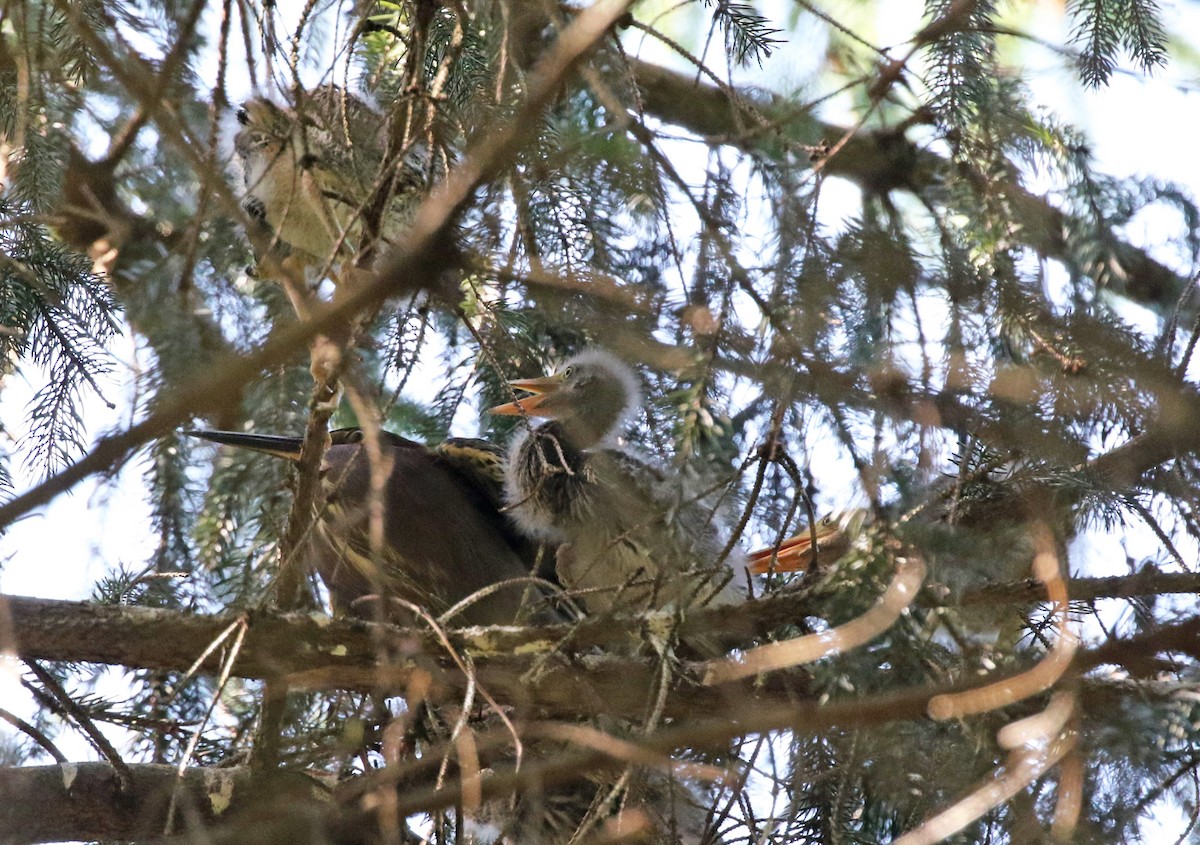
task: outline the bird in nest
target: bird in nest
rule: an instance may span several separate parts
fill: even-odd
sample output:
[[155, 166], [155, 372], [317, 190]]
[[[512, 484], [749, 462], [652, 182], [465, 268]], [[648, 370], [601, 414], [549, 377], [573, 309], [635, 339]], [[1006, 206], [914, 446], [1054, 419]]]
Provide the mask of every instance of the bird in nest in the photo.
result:
[[506, 483], [507, 507], [521, 529], [558, 546], [556, 567], [559, 580], [595, 613], [618, 608], [642, 610], [732, 603], [746, 598], [750, 574], [801, 570], [840, 557], [849, 547], [841, 517], [828, 518], [774, 548], [747, 556], [734, 549], [727, 552], [721, 510], [680, 477], [614, 441], [639, 402], [638, 380], [630, 367], [607, 351], [592, 348], [572, 358], [553, 375], [509, 382], [512, 387], [532, 394], [492, 409], [493, 414], [530, 416], [548, 420], [518, 435], [510, 447]]
[[[383, 531], [382, 549], [373, 549], [368, 535], [372, 468], [361, 428], [332, 430], [321, 469], [323, 506], [301, 553], [329, 590], [335, 610], [369, 617], [405, 618], [404, 603], [419, 605], [437, 617], [458, 606], [451, 624], [495, 625], [528, 622], [551, 624], [564, 619], [529, 577], [539, 572], [539, 545], [517, 531], [502, 511], [503, 449], [474, 438], [452, 438], [431, 447], [388, 432], [378, 432], [386, 481], [381, 492]], [[303, 438], [227, 431], [189, 431], [188, 435], [299, 462]]]
[[[390, 245], [408, 223], [412, 212], [428, 189], [429, 158], [423, 145], [410, 144], [387, 162], [391, 121], [337, 85], [324, 85], [296, 97], [293, 105], [282, 106], [264, 97], [251, 98], [236, 113], [241, 127], [232, 141], [244, 181], [243, 209], [303, 266], [326, 266], [354, 253], [369, 239]], [[368, 220], [375, 220], [374, 232], [367, 232]]]
[[744, 584], [737, 581], [742, 559], [731, 554], [724, 563], [717, 561], [724, 546], [710, 510], [655, 464], [615, 444], [615, 437], [639, 403], [638, 381], [630, 368], [605, 350], [591, 349], [577, 355], [551, 376], [513, 381], [510, 385], [533, 394], [490, 410], [495, 414], [540, 417], [549, 420], [517, 436], [511, 447], [505, 494], [513, 517], [523, 530], [559, 545], [556, 568], [562, 584], [582, 598], [590, 612], [605, 611], [618, 607], [642, 610], [676, 604], [687, 606], [738, 601], [744, 594]]
[[837, 561], [849, 553], [873, 517], [872, 511], [860, 508], [851, 508], [827, 514], [811, 526], [806, 526], [797, 534], [782, 540], [775, 546], [760, 549], [746, 555], [746, 568], [753, 574], [779, 573], [804, 571], [814, 567], [819, 570]]

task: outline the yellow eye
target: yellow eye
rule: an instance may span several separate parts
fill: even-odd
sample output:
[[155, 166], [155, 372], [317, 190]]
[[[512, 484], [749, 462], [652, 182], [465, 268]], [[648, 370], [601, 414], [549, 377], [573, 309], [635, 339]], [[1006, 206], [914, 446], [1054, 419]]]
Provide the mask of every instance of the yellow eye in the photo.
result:
[[562, 374], [563, 378], [569, 378], [573, 375], [574, 371], [574, 366], [568, 366], [562, 370]]

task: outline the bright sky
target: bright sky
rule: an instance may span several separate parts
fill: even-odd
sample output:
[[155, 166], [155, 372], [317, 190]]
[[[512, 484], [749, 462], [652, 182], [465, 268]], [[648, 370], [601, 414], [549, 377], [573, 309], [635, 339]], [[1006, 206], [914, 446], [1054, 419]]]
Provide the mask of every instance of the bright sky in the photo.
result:
[[[1100, 171], [1116, 176], [1149, 175], [1182, 183], [1194, 197], [1200, 197], [1200, 173], [1195, 166], [1196, 116], [1200, 114], [1200, 96], [1185, 86], [1194, 83], [1196, 67], [1172, 65], [1147, 82], [1139, 73], [1116, 75], [1108, 87], [1083, 94], [1074, 84], [1063, 84], [1062, 57], [1038, 46], [1025, 46], [1016, 59], [1031, 68], [1030, 82], [1035, 98], [1051, 112], [1083, 129], [1091, 140]], [[134, 460], [113, 479], [87, 481], [12, 528], [0, 541], [0, 592], [60, 599], [84, 599], [101, 576], [122, 565], [139, 569], [154, 547], [146, 531], [150, 516], [140, 485], [145, 462]], [[1126, 539], [1083, 537], [1072, 549], [1073, 569], [1085, 563], [1090, 575], [1126, 572], [1126, 553], [1138, 559], [1157, 550], [1155, 539], [1133, 531]], [[5, 379], [0, 394], [0, 422], [11, 436], [22, 437], [29, 402], [45, 376], [26, 363], [22, 371]], [[803, 76], [822, 57], [823, 45], [812, 40], [780, 51], [755, 78], [766, 88]], [[85, 400], [85, 415], [93, 438], [129, 423], [129, 387], [110, 380], [104, 384], [105, 395], [119, 406], [114, 413], [93, 397]], [[1019, 11], [1027, 26], [1048, 42], [1062, 43], [1069, 28], [1060, 3], [1021, 4]], [[866, 36], [886, 44], [876, 33], [913, 33], [923, 4], [905, 1], [876, 4], [880, 17]], [[1190, 54], [1200, 45], [1200, 6], [1164, 2], [1167, 32], [1191, 34]], [[1147, 211], [1129, 227], [1128, 238], [1135, 243], [1160, 244], [1163, 230], [1178, 231], [1178, 216]], [[0, 706], [28, 716], [34, 707], [17, 683], [15, 662], [0, 661]], [[830, 185], [822, 196], [825, 213], [834, 219], [839, 205], [852, 215], [858, 196], [852, 187]], [[94, 756], [85, 742], [68, 739], [63, 735], [61, 748], [77, 760]], [[133, 366], [137, 357], [127, 334], [115, 348], [116, 358]], [[19, 461], [14, 465], [16, 489], [22, 490], [38, 482], [38, 476], [24, 473]], [[771, 4], [777, 20], [794, 13], [795, 5], [779, 0]], [[1155, 257], [1187, 273], [1177, 254], [1159, 250]], [[832, 120], [845, 120], [845, 109], [834, 99], [824, 116]], [[830, 477], [836, 467], [822, 466], [819, 452], [812, 467], [818, 477]], [[829, 11], [837, 16], [860, 4], [833, 3]], [[1176, 827], [1176, 819], [1164, 818], [1164, 837]], [[246, 93], [249, 86], [232, 83], [234, 97]], [[1151, 314], [1129, 315], [1148, 321]]]

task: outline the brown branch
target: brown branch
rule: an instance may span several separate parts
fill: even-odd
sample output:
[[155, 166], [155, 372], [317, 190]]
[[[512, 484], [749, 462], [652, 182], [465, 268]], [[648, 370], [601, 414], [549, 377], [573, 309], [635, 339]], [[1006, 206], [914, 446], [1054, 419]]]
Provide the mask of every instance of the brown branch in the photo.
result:
[[[684, 128], [715, 144], [728, 144], [759, 155], [778, 156], [782, 147], [818, 148], [830, 139], [845, 137], [847, 128], [816, 120], [808, 109], [769, 94], [716, 86], [697, 80], [693, 74], [684, 74], [631, 58], [629, 64], [646, 112], [663, 121]], [[949, 161], [918, 147], [893, 128], [857, 132], [834, 156], [824, 161], [823, 172], [851, 180], [871, 194], [901, 190], [921, 194], [954, 180]], [[1189, 282], [1134, 246], [1115, 240], [1110, 284], [1134, 301], [1160, 309], [1172, 308]], [[1019, 235], [1037, 252], [1058, 259], [1069, 259], [1064, 234], [1072, 225], [1067, 215], [1042, 198], [1033, 195], [1014, 183], [999, 186], [1012, 200], [1024, 222]]]
[[1200, 618], [1194, 618], [1172, 625], [1166, 625], [1149, 632], [1126, 639], [1111, 639], [1103, 644], [1080, 655], [1076, 662], [1077, 670], [1081, 672], [1100, 665], [1121, 665], [1138, 677], [1157, 677], [1159, 672], [1171, 668], [1170, 661], [1159, 659], [1155, 655], [1166, 654], [1183, 654], [1194, 660], [1200, 660]]
[[[679, 749], [724, 748], [732, 740], [749, 735], [783, 731], [817, 735], [834, 728], [868, 728], [925, 718], [929, 700], [951, 688], [922, 688], [826, 702], [762, 698], [726, 702], [726, 712], [736, 706], [737, 718], [707, 718], [678, 723], [638, 739], [637, 744], [645, 755], [669, 755]], [[512, 766], [498, 766], [478, 783], [483, 800], [496, 799], [529, 789], [549, 788], [572, 780], [581, 773], [613, 768], [622, 762], [600, 749], [575, 749], [547, 758], [526, 761], [517, 772]], [[417, 772], [431, 763], [419, 760], [407, 765], [390, 767], [351, 781], [336, 792], [340, 804], [352, 809], [365, 794], [382, 785], [402, 786], [395, 810], [404, 815], [453, 807], [462, 797], [462, 785], [418, 788]], [[1155, 691], [1131, 686], [1083, 685], [1079, 698], [1085, 710], [1093, 699], [1110, 702], [1114, 693], [1144, 698]], [[351, 830], [370, 829], [371, 813], [353, 809], [343, 823]], [[494, 734], [476, 737], [480, 748], [493, 746], [499, 738]]]
[[[1129, 598], [1176, 594], [1200, 594], [1200, 573], [1165, 573], [1150, 568], [1134, 575], [1068, 579], [1067, 585], [1071, 601], [1090, 601], [1102, 598]], [[1033, 578], [1020, 581], [988, 585], [965, 591], [957, 603], [963, 606], [1028, 603], [1046, 601], [1045, 588]]]
[[[376, 277], [326, 307], [314, 307], [311, 317], [278, 330], [257, 351], [244, 356], [228, 355], [218, 358], [186, 388], [180, 388], [162, 397], [154, 414], [125, 431], [102, 439], [86, 457], [35, 487], [0, 506], [0, 528], [94, 474], [104, 472], [128, 458], [141, 445], [168, 432], [194, 416], [217, 411], [236, 401], [240, 388], [264, 370], [287, 362], [313, 338], [330, 332], [377, 307], [388, 298], [427, 289], [453, 301], [458, 291], [444, 282], [443, 273], [457, 264], [448, 243], [451, 226], [482, 184], [497, 175], [536, 131], [542, 111], [553, 101], [570, 71], [608, 30], [628, 4], [622, 0], [604, 0], [577, 16], [532, 74], [525, 102], [508, 125], [484, 136], [430, 196], [419, 205], [407, 239], [387, 258]], [[111, 57], [111, 52], [90, 29], [81, 25], [78, 29], [91, 48]], [[135, 88], [140, 79], [129, 80], [123, 69], [117, 79]], [[203, 173], [203, 160], [193, 162]]]
[[[291, 689], [345, 689], [403, 694], [415, 678], [429, 681], [433, 697], [459, 696], [469, 681], [453, 664], [441, 643], [429, 632], [370, 623], [315, 618], [307, 615], [279, 616], [253, 615], [232, 672], [237, 677], [275, 680]], [[476, 681], [523, 711], [550, 717], [610, 713], [636, 718], [645, 708], [644, 690], [652, 686], [658, 669], [655, 660], [588, 654], [573, 659], [545, 654], [564, 638], [629, 642], [629, 620], [597, 620], [590, 637], [576, 638], [571, 625], [537, 629], [475, 628], [451, 632], [452, 648], [477, 658]], [[85, 661], [164, 671], [186, 671], [238, 615], [203, 616], [164, 610], [5, 596], [0, 598], [9, 615], [16, 642], [4, 646], [21, 658], [66, 661]], [[679, 716], [709, 712], [720, 704], [720, 694], [694, 690], [669, 702], [668, 715]], [[214, 674], [220, 670], [225, 651], [218, 649], [201, 662], [198, 670]], [[380, 665], [380, 650], [400, 656]], [[519, 643], [525, 643], [521, 658], [511, 656]]]
[[[622, 648], [644, 626], [652, 627], [663, 620], [636, 618], [591, 618], [579, 624], [536, 628], [469, 628], [448, 632], [452, 649], [475, 659], [478, 682], [527, 713], [548, 717], [610, 714], [636, 718], [645, 712], [644, 690], [653, 687], [657, 669], [654, 660], [593, 653], [597, 647]], [[233, 672], [238, 677], [275, 679], [292, 689], [346, 689], [403, 693], [415, 678], [429, 679], [435, 696], [461, 695], [467, 684], [436, 637], [428, 632], [354, 621], [260, 614], [253, 616]], [[238, 616], [231, 614], [208, 616], [153, 609], [1, 596], [16, 642], [4, 646], [21, 658], [95, 662], [164, 671], [184, 671]], [[811, 612], [812, 596], [802, 592], [774, 595], [758, 601], [691, 612], [680, 624], [679, 636], [720, 631], [732, 646], [764, 639], [772, 629]], [[707, 689], [698, 687], [698, 674], [681, 667], [686, 682], [667, 697], [666, 716], [701, 716], [725, 705], [731, 690], [752, 699], [789, 698], [805, 687], [802, 680], [780, 673], [768, 675], [762, 687], [728, 685]], [[1073, 579], [1069, 590], [1075, 599], [1195, 592], [1198, 575], [1166, 573], [1145, 573], [1123, 578]], [[1044, 600], [1026, 581], [977, 589], [963, 596], [963, 605]], [[219, 671], [223, 653], [218, 649], [199, 668], [211, 674]], [[380, 649], [402, 655], [380, 665]], [[1101, 655], [1119, 645], [1098, 648]], [[1122, 652], [1131, 661], [1136, 654]]]
[[6, 722], [32, 739], [47, 753], [59, 763], [67, 763], [67, 758], [47, 736], [39, 729], [7, 710], [0, 707], [0, 720]]
[[93, 762], [0, 769], [0, 840], [7, 845], [60, 841], [152, 839], [163, 835], [167, 805], [178, 782], [182, 812], [177, 815], [176, 833], [219, 820], [234, 798], [240, 798], [250, 780], [247, 768], [191, 768], [179, 780], [174, 766], [145, 764], [130, 766], [128, 788], [123, 788], [117, 770], [105, 763]]
[[[222, 843], [296, 841], [288, 832], [320, 830], [331, 844], [371, 841], [370, 832], [378, 830], [381, 802], [361, 800], [379, 788], [392, 788], [397, 800], [387, 810], [401, 816], [449, 808], [462, 800], [462, 780], [437, 786], [435, 776], [442, 749], [434, 748], [425, 757], [354, 779], [339, 787], [332, 804], [318, 784], [302, 774], [292, 774], [282, 794], [273, 789], [255, 789], [247, 768], [192, 768], [183, 776], [183, 821], [171, 834], [226, 819], [207, 841]], [[133, 765], [133, 786], [123, 803], [117, 793], [115, 773], [104, 763], [83, 764], [0, 769], [0, 836], [7, 845], [66, 840], [145, 838], [162, 834], [170, 792], [176, 782], [173, 766]], [[862, 701], [834, 702], [826, 705], [781, 703], [752, 711], [753, 730], [787, 728], [814, 732], [833, 725], [870, 726], [905, 718], [920, 718], [926, 696], [910, 694]], [[580, 774], [623, 769], [629, 760], [600, 744], [526, 761], [519, 771], [502, 764], [478, 781], [484, 801], [576, 780]], [[658, 761], [679, 747], [709, 747], [739, 728], [736, 720], [699, 720], [626, 743], [640, 759]], [[502, 747], [504, 738], [496, 731], [477, 737], [478, 746], [494, 751]]]
[[125, 791], [132, 783], [132, 776], [128, 766], [108, 739], [99, 729], [91, 718], [71, 697], [58, 681], [34, 660], [26, 658], [25, 663], [52, 698], [56, 709], [64, 716], [73, 721], [112, 767], [116, 774], [121, 793]]
[[[452, 759], [452, 772], [458, 771], [453, 748], [433, 747], [426, 755], [340, 783], [332, 795], [302, 772], [274, 776], [268, 781], [252, 779], [249, 768], [188, 768], [182, 776], [182, 822], [172, 832], [211, 826], [208, 841], [223, 843], [293, 841], [288, 832], [321, 829], [329, 843], [360, 843], [379, 829], [379, 801], [363, 801], [388, 789], [400, 800], [392, 809], [404, 816], [453, 806], [462, 796], [461, 779], [451, 778], [443, 787], [436, 787], [443, 750]], [[863, 699], [750, 706], [744, 711], [750, 722], [711, 719], [673, 727], [614, 746], [604, 742], [587, 743], [526, 761], [518, 772], [505, 760], [512, 748], [506, 730], [491, 730], [475, 737], [481, 758], [494, 766], [478, 783], [483, 799], [498, 798], [529, 790], [541, 790], [576, 779], [580, 774], [622, 769], [631, 758], [661, 766], [675, 749], [720, 746], [731, 733], [758, 733], [785, 728], [812, 734], [834, 727], [869, 728], [900, 720], [922, 719], [929, 692], [909, 691]], [[12, 845], [69, 840], [146, 838], [163, 834], [169, 794], [175, 783], [174, 766], [131, 765], [133, 788], [118, 801], [115, 771], [103, 762], [0, 769], [0, 840]], [[1169, 700], [1178, 692], [1178, 685], [1119, 683], [1083, 683], [1078, 690], [1084, 713], [1128, 698]], [[554, 725], [527, 724], [526, 739], [557, 735]]]
[[1144, 433], [1091, 461], [1087, 467], [1091, 475], [1114, 490], [1133, 486], [1144, 473], [1179, 454], [1200, 451], [1200, 428], [1193, 424], [1200, 406], [1195, 395], [1190, 392], [1177, 394], [1176, 400], [1165, 409], [1168, 413]]

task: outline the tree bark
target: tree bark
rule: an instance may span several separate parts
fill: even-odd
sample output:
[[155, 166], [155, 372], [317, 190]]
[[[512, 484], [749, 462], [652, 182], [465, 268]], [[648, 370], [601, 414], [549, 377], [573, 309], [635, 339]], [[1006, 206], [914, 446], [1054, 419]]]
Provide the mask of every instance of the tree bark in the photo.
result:
[[[7, 845], [86, 839], [119, 840], [155, 838], [201, 825], [205, 827], [221, 817], [250, 780], [248, 768], [190, 768], [179, 778], [173, 765], [131, 765], [133, 777], [130, 787], [122, 791], [116, 769], [105, 763], [69, 763], [60, 765], [0, 768], [0, 843]], [[174, 822], [169, 831], [165, 828], [172, 792], [176, 792]]]
[[[164, 671], [186, 671], [223, 632], [242, 621], [248, 627], [230, 673], [237, 678], [277, 679], [292, 690], [341, 689], [403, 695], [414, 681], [432, 680], [434, 694], [440, 697], [463, 694], [469, 681], [434, 634], [421, 630], [312, 615], [204, 614], [0, 595], [0, 625], [6, 650], [21, 658], [100, 663]], [[597, 647], [623, 651], [646, 639], [643, 626], [662, 629], [655, 617], [617, 617], [543, 628], [468, 628], [448, 632], [454, 651], [471, 659], [475, 680], [500, 701], [531, 717], [550, 718], [607, 715], [637, 718], [647, 710], [646, 690], [653, 689], [660, 672], [658, 659], [596, 652]], [[774, 628], [808, 614], [812, 598], [805, 593], [793, 591], [738, 605], [696, 610], [680, 623], [679, 634], [720, 631], [740, 646], [760, 640]], [[1067, 593], [1076, 600], [1200, 593], [1200, 574], [1148, 572], [1122, 577], [1070, 579]], [[682, 663], [675, 667], [677, 684], [665, 701], [665, 716], [704, 716], [727, 704], [728, 686], [717, 690], [700, 686], [701, 665]], [[1044, 589], [1033, 580], [983, 586], [963, 594], [961, 605], [1041, 602]], [[804, 693], [803, 678], [767, 678], [763, 683], [743, 685], [736, 694], [752, 699], [780, 700]], [[204, 673], [217, 674], [234, 638], [230, 637], [197, 667]]]
[[[822, 144], [832, 143], [846, 135], [847, 128], [820, 121], [808, 109], [768, 93], [722, 88], [698, 80], [699, 73], [685, 74], [632, 58], [628, 63], [647, 113], [664, 122], [686, 129], [716, 144], [727, 144], [778, 160], [797, 147], [819, 150]], [[871, 195], [903, 190], [922, 195], [962, 177], [955, 173], [952, 163], [905, 138], [902, 129], [858, 130], [836, 154], [823, 161], [823, 172], [850, 180]], [[1161, 311], [1172, 309], [1189, 282], [1139, 249], [1114, 237], [1107, 286], [1134, 301]], [[1039, 254], [1069, 262], [1065, 233], [1078, 225], [1044, 198], [1031, 195], [1017, 184], [1005, 183], [991, 186], [1006, 193], [1021, 211], [1019, 237]]]

